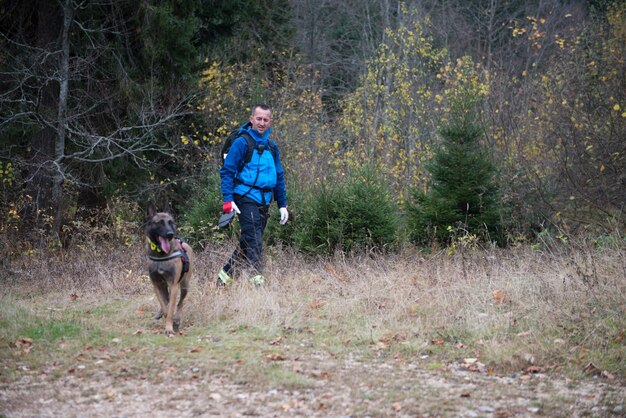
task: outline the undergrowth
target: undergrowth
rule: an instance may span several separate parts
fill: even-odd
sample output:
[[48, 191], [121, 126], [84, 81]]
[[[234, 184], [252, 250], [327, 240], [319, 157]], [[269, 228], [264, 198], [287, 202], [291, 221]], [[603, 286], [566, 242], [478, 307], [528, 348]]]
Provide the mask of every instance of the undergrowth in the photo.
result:
[[382, 358], [421, 363], [438, 370], [473, 358], [489, 372], [505, 374], [558, 373], [577, 378], [594, 376], [611, 380], [626, 380], [626, 257], [622, 248], [576, 248], [560, 251], [523, 247], [512, 249], [469, 250], [462, 253], [439, 252], [425, 255], [410, 247], [393, 255], [363, 254], [349, 258], [342, 255], [312, 259], [287, 251], [268, 250], [266, 257], [268, 285], [259, 289], [240, 281], [227, 290], [214, 287], [214, 276], [234, 242], [197, 252], [194, 273], [182, 323], [182, 333], [174, 338], [165, 338], [162, 321], [152, 319], [157, 307], [145, 269], [142, 250], [111, 249], [109, 260], [88, 252], [21, 259], [1, 272], [4, 287], [0, 300], [0, 353], [3, 359], [2, 381], [8, 382], [33, 369], [54, 378], [69, 373], [95, 373], [108, 367], [121, 375], [156, 376], [169, 368], [192, 370], [199, 367], [217, 373], [237, 373], [241, 380], [263, 382], [285, 380], [293, 386], [308, 386], [308, 379], [281, 366], [283, 359], [298, 359], [325, 353], [333, 359], [360, 357], [364, 362]]

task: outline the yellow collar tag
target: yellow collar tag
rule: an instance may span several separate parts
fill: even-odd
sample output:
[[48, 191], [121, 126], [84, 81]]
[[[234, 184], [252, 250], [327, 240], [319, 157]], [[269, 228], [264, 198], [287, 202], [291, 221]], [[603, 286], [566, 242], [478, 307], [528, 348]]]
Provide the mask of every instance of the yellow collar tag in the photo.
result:
[[157, 246], [154, 242], [150, 241], [150, 247], [152, 251], [156, 251], [155, 250], [158, 252], [161, 252], [161, 249], [157, 247]]

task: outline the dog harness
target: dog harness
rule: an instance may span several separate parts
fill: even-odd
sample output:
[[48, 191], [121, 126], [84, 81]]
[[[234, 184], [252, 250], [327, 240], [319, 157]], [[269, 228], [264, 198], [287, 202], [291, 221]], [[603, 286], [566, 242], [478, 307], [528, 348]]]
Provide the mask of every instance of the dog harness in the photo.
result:
[[[174, 239], [178, 242], [179, 250], [173, 252], [173, 253], [162, 256], [154, 256], [150, 254], [148, 256], [149, 259], [153, 261], [166, 261], [180, 257], [183, 266], [182, 270], [182, 274], [183, 274], [189, 271], [189, 257], [186, 251], [183, 246], [183, 240], [178, 237]], [[150, 249], [159, 253], [163, 253], [163, 251], [159, 245], [150, 240]]]

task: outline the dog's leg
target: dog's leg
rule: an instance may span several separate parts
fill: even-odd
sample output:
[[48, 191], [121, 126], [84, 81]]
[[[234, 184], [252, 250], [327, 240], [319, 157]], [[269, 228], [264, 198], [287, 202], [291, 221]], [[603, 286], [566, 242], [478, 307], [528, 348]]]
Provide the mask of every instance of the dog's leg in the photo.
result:
[[186, 273], [182, 279], [180, 283], [180, 297], [174, 317], [174, 328], [177, 332], [183, 317], [183, 312], [184, 300], [187, 294], [189, 286], [189, 273]]
[[166, 326], [166, 334], [170, 335], [170, 336], [175, 334], [174, 327], [174, 317], [176, 306], [176, 301], [178, 297], [179, 289], [180, 285], [176, 280], [171, 286], [169, 294], [169, 302], [167, 307]]
[[167, 310], [167, 302], [169, 298], [167, 287], [167, 283], [163, 280], [156, 280], [152, 280], [154, 292], [157, 299], [160, 307], [154, 318], [156, 320], [160, 319]]

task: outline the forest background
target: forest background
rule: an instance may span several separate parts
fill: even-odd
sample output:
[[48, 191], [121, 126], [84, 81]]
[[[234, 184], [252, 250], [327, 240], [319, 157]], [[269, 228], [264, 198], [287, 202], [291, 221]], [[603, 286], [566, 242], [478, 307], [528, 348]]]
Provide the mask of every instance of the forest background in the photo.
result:
[[[543, 233], [562, 239], [579, 232], [599, 242], [622, 240], [626, 197], [626, 5], [621, 1], [599, 0], [468, 1], [324, 0], [192, 0], [144, 1], [1, 0], [0, 15], [0, 243], [4, 254], [22, 254], [41, 248], [72, 247], [86, 240], [114, 240], [131, 245], [137, 240], [146, 202], [172, 206], [184, 235], [196, 246], [208, 245], [225, 235], [213, 226], [222, 208], [219, 187], [220, 149], [225, 135], [246, 120], [251, 104], [264, 102], [273, 105], [274, 130], [287, 174], [292, 222], [281, 230], [270, 224], [270, 242], [283, 241], [310, 252], [369, 247], [393, 247], [409, 241], [426, 244], [479, 237], [505, 244], [532, 242]], [[477, 127], [476, 141], [491, 169], [489, 182], [497, 192], [498, 239], [470, 231], [463, 221], [448, 225], [443, 236], [419, 229], [414, 214], [437, 183], [435, 157], [446, 145], [445, 131], [460, 115]], [[351, 223], [350, 231], [335, 221]]]

